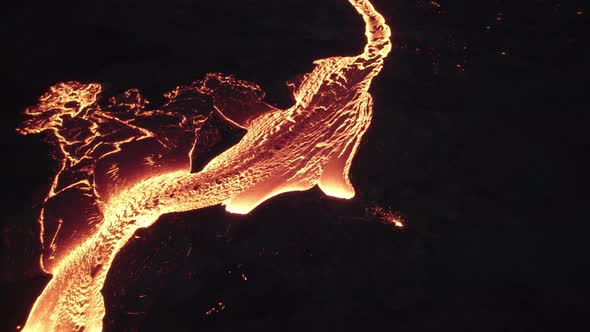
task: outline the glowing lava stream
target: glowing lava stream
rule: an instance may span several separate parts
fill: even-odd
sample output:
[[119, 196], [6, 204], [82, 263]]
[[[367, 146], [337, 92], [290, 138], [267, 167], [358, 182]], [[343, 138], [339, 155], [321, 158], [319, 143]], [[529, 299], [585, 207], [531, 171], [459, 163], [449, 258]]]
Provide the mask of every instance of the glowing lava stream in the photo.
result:
[[112, 196], [104, 206], [102, 224], [92, 236], [81, 241], [52, 271], [53, 277], [33, 306], [24, 331], [101, 331], [105, 309], [101, 292], [110, 266], [116, 255], [138, 228], [151, 226], [162, 214], [198, 209], [222, 203], [229, 212], [245, 214], [267, 199], [284, 192], [306, 190], [318, 185], [327, 195], [349, 199], [355, 195], [348, 176], [351, 163], [360, 141], [370, 122], [372, 114], [372, 101], [368, 91], [371, 81], [383, 68], [383, 60], [391, 50], [390, 31], [383, 18], [367, 0], [349, 0], [365, 20], [367, 41], [363, 54], [352, 57], [334, 57], [315, 61], [316, 68], [304, 77], [302, 82], [294, 91], [295, 105], [286, 110], [277, 110], [260, 116], [249, 123], [246, 134], [238, 143], [210, 161], [202, 171], [192, 174], [187, 170], [180, 170], [144, 179]]

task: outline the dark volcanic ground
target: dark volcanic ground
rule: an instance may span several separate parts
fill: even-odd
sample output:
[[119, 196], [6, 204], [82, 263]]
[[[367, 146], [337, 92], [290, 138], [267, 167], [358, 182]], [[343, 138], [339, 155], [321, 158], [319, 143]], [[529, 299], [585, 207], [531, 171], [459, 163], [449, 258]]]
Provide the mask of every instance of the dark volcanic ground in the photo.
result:
[[[395, 47], [382, 74], [374, 82], [374, 121], [353, 164], [352, 177], [358, 194], [351, 202], [326, 198], [319, 190], [284, 195], [270, 200], [246, 217], [227, 215], [220, 206], [182, 215], [165, 216], [152, 228], [140, 231], [114, 262], [104, 291], [107, 307], [105, 331], [325, 331], [329, 330], [406, 331], [564, 331], [582, 322], [587, 306], [587, 280], [588, 224], [582, 212], [582, 156], [587, 143], [587, 52], [582, 34], [590, 13], [582, 1], [440, 1], [440, 7], [423, 0], [374, 0], [375, 5], [387, 19], [394, 32]], [[115, 91], [136, 87], [157, 104], [162, 93], [214, 71], [236, 74], [239, 78], [257, 82], [268, 92], [268, 102], [285, 108], [291, 101], [283, 82], [312, 68], [313, 59], [357, 53], [363, 46], [362, 22], [345, 0], [300, 1], [120, 1], [20, 3], [17, 7], [3, 9], [2, 28], [4, 52], [2, 75], [10, 87], [4, 101], [2, 144], [4, 173], [1, 270], [2, 330], [12, 331], [23, 324], [30, 306], [48, 278], [39, 272], [36, 214], [55, 164], [49, 159], [47, 146], [37, 137], [18, 137], [14, 131], [21, 111], [55, 82], [70, 80], [102, 82]], [[406, 216], [406, 228], [400, 229], [363, 216], [365, 208], [374, 204], [394, 209]]]

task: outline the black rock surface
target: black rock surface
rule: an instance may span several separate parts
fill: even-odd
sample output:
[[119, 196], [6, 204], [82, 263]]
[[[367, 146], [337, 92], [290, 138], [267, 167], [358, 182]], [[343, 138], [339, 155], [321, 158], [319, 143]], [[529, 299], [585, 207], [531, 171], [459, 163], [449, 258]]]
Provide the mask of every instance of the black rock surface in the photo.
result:
[[[116, 331], [237, 331], [573, 331], [586, 325], [589, 244], [584, 183], [589, 103], [583, 74], [588, 72], [588, 48], [583, 45], [589, 13], [585, 1], [508, 1], [486, 0], [437, 1], [395, 0], [373, 0], [392, 27], [395, 47], [371, 88], [374, 98], [374, 118], [350, 170], [357, 195], [353, 201], [333, 201], [316, 190], [279, 196], [244, 218], [228, 215], [219, 207], [181, 215], [165, 216], [150, 229], [142, 230], [117, 257], [103, 293], [106, 300], [105, 330]], [[78, 1], [24, 2], [2, 11], [3, 55], [2, 77], [11, 85], [3, 99], [2, 144], [3, 158], [1, 281], [2, 330], [13, 331], [24, 322], [36, 294], [48, 280], [38, 269], [38, 205], [56, 168], [40, 138], [15, 134], [20, 112], [55, 82], [71, 80], [105, 82], [113, 92], [137, 87], [155, 104], [163, 100], [161, 94], [213, 72], [223, 72], [260, 84], [267, 93], [266, 101], [282, 109], [293, 103], [284, 82], [310, 70], [314, 59], [359, 53], [363, 46], [362, 22], [345, 0], [201, 1], [119, 1]], [[402, 230], [349, 217], [360, 216], [367, 203], [390, 207], [408, 217]], [[227, 306], [223, 311], [204, 315], [221, 301]]]

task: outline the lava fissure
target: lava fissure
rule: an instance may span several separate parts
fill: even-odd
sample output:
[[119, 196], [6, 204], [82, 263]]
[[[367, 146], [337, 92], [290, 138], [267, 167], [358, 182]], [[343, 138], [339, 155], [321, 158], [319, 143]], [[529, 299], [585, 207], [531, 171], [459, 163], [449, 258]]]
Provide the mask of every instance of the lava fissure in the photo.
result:
[[[51, 271], [53, 277], [33, 306], [24, 331], [101, 331], [105, 309], [101, 292], [110, 266], [116, 255], [138, 228], [151, 226], [162, 214], [198, 209], [222, 203], [228, 212], [245, 214], [267, 199], [284, 192], [306, 190], [318, 185], [327, 195], [342, 198], [353, 198], [354, 191], [348, 176], [352, 160], [363, 136], [370, 123], [372, 114], [372, 99], [368, 91], [372, 80], [382, 69], [384, 59], [391, 50], [390, 31], [383, 18], [367, 0], [349, 0], [365, 20], [367, 41], [363, 54], [352, 57], [334, 57], [315, 61], [316, 67], [312, 72], [305, 75], [293, 92], [296, 103], [290, 109], [282, 110], [261, 106], [265, 111], [251, 119], [231, 117], [219, 106], [219, 112], [247, 130], [238, 142], [211, 160], [199, 160], [197, 173], [191, 173], [186, 164], [173, 163], [151, 173], [139, 174], [120, 185], [97, 190], [95, 182], [94, 162], [83, 168], [91, 179], [67, 184], [60, 183], [60, 175], [76, 165], [112, 157], [124, 152], [126, 144], [154, 137], [157, 146], [174, 147], [173, 141], [162, 138], [155, 132], [142, 127], [140, 119], [146, 114], [158, 116], [158, 111], [147, 111], [147, 101], [141, 99], [137, 91], [130, 91], [110, 104], [132, 110], [132, 116], [113, 115], [96, 105], [103, 88], [99, 84], [62, 83], [41, 98], [39, 105], [26, 111], [32, 118], [18, 130], [24, 134], [47, 132], [53, 135], [64, 158], [45, 202], [67, 188], [80, 185], [93, 192], [89, 196], [97, 201], [96, 209], [103, 218], [86, 238], [81, 238], [54, 262]], [[86, 133], [65, 137], [58, 128], [76, 123], [77, 119], [93, 120]], [[102, 129], [105, 123], [114, 123], [131, 134], [120, 137], [113, 143], [104, 138], [106, 132], [116, 138], [115, 132]], [[194, 130], [189, 115], [181, 115], [169, 125], [185, 131]], [[113, 162], [104, 171], [112, 182], [121, 177], [119, 165]], [[163, 152], [145, 156], [146, 165], [153, 165]], [[212, 93], [210, 87], [203, 83], [198, 92], [204, 95]], [[172, 102], [184, 91], [176, 90], [167, 95]], [[255, 91], [256, 86], [243, 84], [247, 91]], [[191, 155], [197, 152], [198, 144], [192, 144]], [[203, 124], [203, 117], [195, 116], [193, 120]], [[219, 76], [217, 82], [225, 83], [224, 78]]]

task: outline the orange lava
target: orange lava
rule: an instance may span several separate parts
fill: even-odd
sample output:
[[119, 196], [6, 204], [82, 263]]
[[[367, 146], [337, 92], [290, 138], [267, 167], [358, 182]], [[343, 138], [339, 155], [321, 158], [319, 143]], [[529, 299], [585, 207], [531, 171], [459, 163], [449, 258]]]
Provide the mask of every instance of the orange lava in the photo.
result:
[[[97, 202], [95, 206], [97, 218], [87, 236], [76, 236], [53, 260], [49, 269], [53, 277], [33, 306], [23, 331], [101, 331], [105, 309], [101, 293], [109, 268], [116, 255], [138, 228], [151, 226], [162, 214], [192, 210], [222, 204], [231, 213], [246, 214], [267, 199], [285, 192], [307, 190], [317, 185], [328, 195], [348, 199], [354, 197], [355, 191], [349, 179], [349, 172], [352, 160], [372, 118], [372, 98], [368, 91], [372, 80], [382, 69], [384, 59], [391, 50], [390, 29], [368, 0], [349, 0], [365, 21], [367, 42], [362, 54], [350, 57], [334, 57], [315, 61], [316, 66], [293, 90], [295, 104], [285, 111], [268, 107], [254, 118], [240, 119], [224, 114], [248, 130], [245, 136], [235, 145], [211, 160], [200, 172], [191, 174], [185, 165], [169, 164], [152, 172], [145, 168], [130, 180], [98, 190], [92, 169], [98, 162], [121, 152], [126, 144], [151, 139], [162, 146], [162, 151], [174, 150], [170, 143], [158, 137], [156, 132], [138, 125], [138, 118], [159, 115], [146, 109], [147, 102], [134, 90], [127, 91], [123, 97], [111, 103], [133, 110], [134, 118], [126, 118], [97, 105], [102, 89], [100, 84], [60, 83], [42, 96], [38, 105], [25, 111], [31, 118], [18, 129], [22, 134], [46, 132], [55, 139], [63, 159], [45, 202], [61, 192], [74, 187]], [[58, 128], [75, 121], [86, 123], [85, 135], [75, 133], [66, 137]], [[104, 141], [104, 123], [119, 125], [117, 140]], [[76, 168], [88, 176], [64, 184], [61, 174]], [[190, 117], [174, 117], [177, 127], [191, 129]], [[115, 183], [121, 170], [115, 165], [106, 171]], [[145, 167], [158, 165], [154, 154], [145, 158]], [[171, 100], [183, 91], [175, 90], [166, 96]], [[217, 75], [220, 81], [233, 79]], [[221, 302], [216, 310], [223, 310], [225, 306]], [[216, 105], [220, 112], [224, 112], [223, 105]], [[246, 86], [254, 92], [257, 86]], [[203, 84], [201, 92], [209, 88]]]

